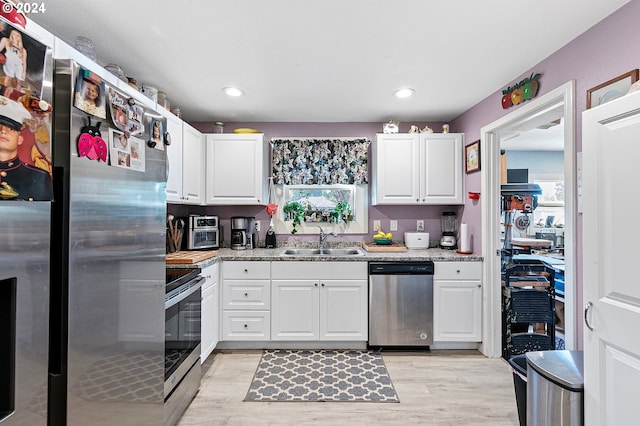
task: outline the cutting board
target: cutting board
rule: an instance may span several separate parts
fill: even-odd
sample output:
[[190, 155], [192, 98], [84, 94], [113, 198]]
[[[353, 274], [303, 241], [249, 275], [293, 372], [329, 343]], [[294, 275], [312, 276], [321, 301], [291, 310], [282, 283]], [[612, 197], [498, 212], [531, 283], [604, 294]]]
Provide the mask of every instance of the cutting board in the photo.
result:
[[212, 250], [208, 251], [182, 251], [171, 253], [166, 255], [166, 264], [192, 264], [200, 262], [211, 258], [216, 256], [218, 252], [217, 250]]
[[373, 242], [363, 242], [363, 249], [369, 252], [403, 252], [407, 251], [407, 247], [402, 244], [398, 243], [394, 243], [387, 245], [380, 245]]

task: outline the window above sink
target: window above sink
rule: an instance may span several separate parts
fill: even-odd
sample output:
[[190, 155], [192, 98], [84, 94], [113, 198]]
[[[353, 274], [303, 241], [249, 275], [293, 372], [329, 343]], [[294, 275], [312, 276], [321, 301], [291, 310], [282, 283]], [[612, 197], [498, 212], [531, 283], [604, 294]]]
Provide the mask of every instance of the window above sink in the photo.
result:
[[[343, 185], [337, 184], [335, 185], [274, 185], [275, 201], [279, 206], [273, 220], [276, 233], [281, 234], [291, 234], [293, 227], [293, 220], [284, 211], [284, 206], [293, 201], [301, 204], [304, 208], [304, 221], [297, 228], [296, 234], [318, 234], [320, 225], [325, 232], [336, 232], [340, 234], [359, 234], [368, 232], [368, 185]], [[343, 206], [347, 207], [341, 210]]]

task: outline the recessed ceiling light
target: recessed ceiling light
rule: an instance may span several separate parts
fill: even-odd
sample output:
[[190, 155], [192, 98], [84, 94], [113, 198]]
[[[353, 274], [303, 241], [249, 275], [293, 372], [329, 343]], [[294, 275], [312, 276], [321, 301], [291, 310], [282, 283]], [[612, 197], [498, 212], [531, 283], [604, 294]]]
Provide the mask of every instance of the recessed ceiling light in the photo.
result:
[[394, 91], [393, 94], [394, 96], [400, 98], [406, 98], [412, 96], [415, 92], [416, 91], [412, 88], [404, 88]]
[[222, 89], [224, 93], [228, 95], [228, 96], [237, 97], [244, 95], [244, 91], [238, 88], [234, 87], [226, 87]]

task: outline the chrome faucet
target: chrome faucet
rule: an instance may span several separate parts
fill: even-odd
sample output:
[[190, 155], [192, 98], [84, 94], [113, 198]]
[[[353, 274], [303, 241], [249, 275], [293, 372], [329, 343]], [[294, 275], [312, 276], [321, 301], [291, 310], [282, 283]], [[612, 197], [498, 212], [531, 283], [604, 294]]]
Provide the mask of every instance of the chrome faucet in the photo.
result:
[[332, 236], [337, 237], [338, 235], [335, 231], [328, 234], [325, 234], [325, 233], [322, 227], [318, 226], [320, 230], [319, 239], [319, 244], [320, 254], [323, 254], [324, 247], [325, 241], [327, 237]]

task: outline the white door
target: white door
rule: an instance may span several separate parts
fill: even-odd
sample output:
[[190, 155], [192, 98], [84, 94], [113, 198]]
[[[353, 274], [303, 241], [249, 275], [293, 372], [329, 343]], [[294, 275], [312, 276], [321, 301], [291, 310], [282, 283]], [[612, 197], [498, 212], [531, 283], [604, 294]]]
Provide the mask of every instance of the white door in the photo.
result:
[[640, 154], [640, 93], [635, 93], [583, 112], [583, 238], [584, 256], [583, 261], [585, 321], [584, 333], [585, 367], [585, 425], [611, 426], [638, 425], [638, 385], [640, 381], [640, 292], [637, 249], [640, 238], [640, 222], [637, 217], [640, 207], [637, 184]]

